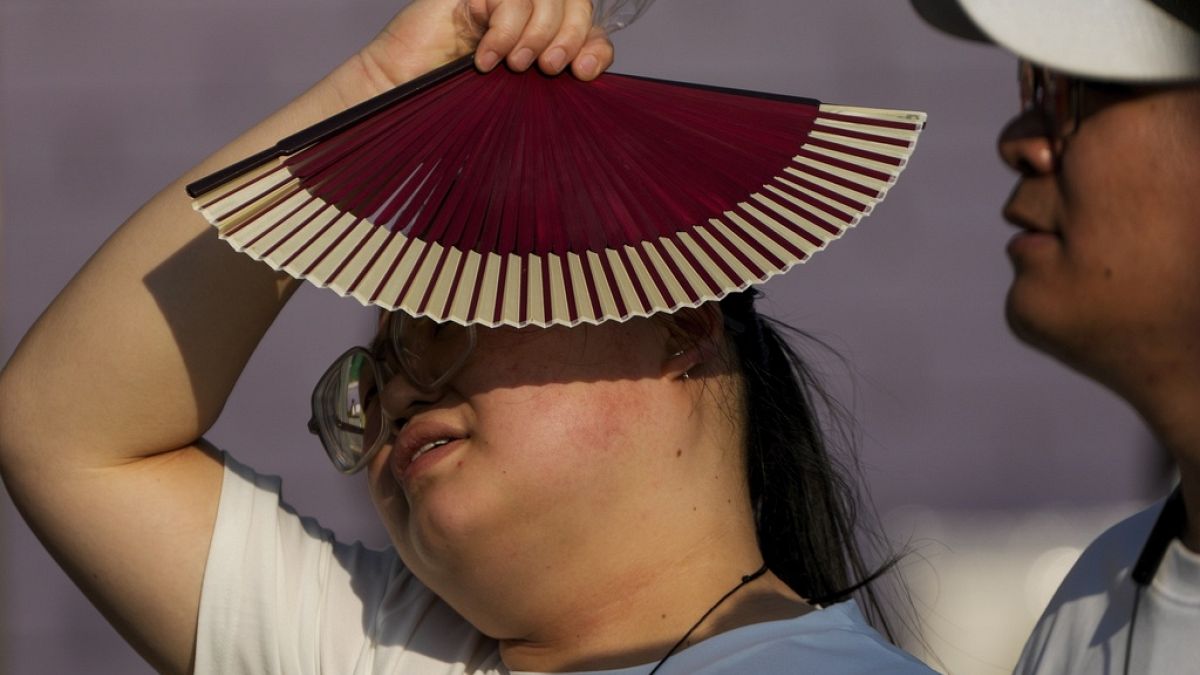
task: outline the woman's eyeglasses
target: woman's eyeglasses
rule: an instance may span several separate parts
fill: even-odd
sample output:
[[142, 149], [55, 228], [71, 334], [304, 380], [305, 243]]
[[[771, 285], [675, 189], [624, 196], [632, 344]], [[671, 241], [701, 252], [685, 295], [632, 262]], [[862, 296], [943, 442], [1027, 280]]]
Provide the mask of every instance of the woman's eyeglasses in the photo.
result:
[[380, 396], [383, 389], [393, 377], [402, 376], [421, 393], [431, 393], [444, 387], [463, 367], [474, 349], [477, 337], [475, 326], [463, 326], [449, 322], [440, 323], [427, 318], [413, 318], [397, 312], [389, 317], [386, 336], [370, 348], [354, 347], [339, 356], [318, 381], [311, 398], [312, 416], [308, 425], [311, 432], [318, 435], [329, 457], [339, 471], [348, 475], [361, 470], [391, 437], [393, 421], [383, 409]]

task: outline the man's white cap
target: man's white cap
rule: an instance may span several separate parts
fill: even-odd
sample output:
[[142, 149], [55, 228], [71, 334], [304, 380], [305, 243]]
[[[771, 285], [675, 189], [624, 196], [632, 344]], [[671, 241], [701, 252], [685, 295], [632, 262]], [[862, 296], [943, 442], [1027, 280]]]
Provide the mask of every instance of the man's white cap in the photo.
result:
[[1163, 82], [1200, 80], [1200, 0], [912, 0], [913, 6], [926, 21], [943, 31], [964, 38], [995, 43], [1026, 59], [1068, 74], [1100, 80], [1132, 82]]

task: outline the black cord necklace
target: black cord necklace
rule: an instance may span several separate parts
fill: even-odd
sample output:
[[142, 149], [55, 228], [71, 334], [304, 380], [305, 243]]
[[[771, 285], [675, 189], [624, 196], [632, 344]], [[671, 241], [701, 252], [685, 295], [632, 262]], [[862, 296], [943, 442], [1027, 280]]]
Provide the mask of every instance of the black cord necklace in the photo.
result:
[[1181, 487], [1177, 486], [1167, 500], [1154, 525], [1131, 573], [1131, 578], [1135, 585], [1135, 592], [1128, 631], [1126, 635], [1123, 673], [1128, 675], [1132, 659], [1132, 652], [1134, 645], [1134, 634], [1143, 593], [1151, 583], [1171, 542], [1182, 534], [1186, 525], [1186, 512]]
[[720, 606], [730, 597], [745, 586], [765, 574], [769, 569], [765, 562], [758, 570], [749, 575], [743, 576], [740, 582], [724, 595], [702, 615], [698, 621], [683, 635], [660, 660], [650, 672], [649, 675], [655, 675], [663, 665], [686, 641], [699, 626]]

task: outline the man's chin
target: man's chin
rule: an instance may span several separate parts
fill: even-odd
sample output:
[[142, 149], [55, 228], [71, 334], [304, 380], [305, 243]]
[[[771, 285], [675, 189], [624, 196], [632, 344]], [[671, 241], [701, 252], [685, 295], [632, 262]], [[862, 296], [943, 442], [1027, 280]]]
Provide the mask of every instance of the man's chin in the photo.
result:
[[1007, 295], [1005, 306], [1005, 319], [1012, 333], [1022, 342], [1031, 347], [1063, 362], [1073, 368], [1078, 368], [1072, 357], [1074, 351], [1070, 347], [1069, 332], [1063, 324], [1063, 315], [1036, 301], [1043, 298], [1030, 299], [1022, 295], [1015, 283]]
[[1010, 289], [1005, 308], [1005, 317], [1011, 332], [1024, 344], [1056, 360], [1068, 368], [1105, 386], [1112, 387], [1105, 375], [1105, 347], [1097, 343], [1095, 327], [1082, 328], [1082, 317], [1069, 316], [1064, 312], [1048, 306], [1046, 302], [1022, 302], [1022, 296]]

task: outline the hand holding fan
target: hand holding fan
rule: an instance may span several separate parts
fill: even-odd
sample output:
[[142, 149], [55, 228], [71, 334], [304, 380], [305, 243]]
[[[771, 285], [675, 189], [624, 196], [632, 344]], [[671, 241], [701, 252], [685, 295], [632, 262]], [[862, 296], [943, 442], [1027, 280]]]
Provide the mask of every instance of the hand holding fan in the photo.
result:
[[481, 75], [466, 57], [286, 140], [276, 147], [189, 187], [197, 208], [232, 246], [292, 275], [382, 308], [466, 324], [550, 326], [618, 320], [697, 305], [765, 280], [808, 258], [868, 214], [901, 172], [924, 123], [923, 113], [833, 106], [808, 99], [609, 74], [592, 82], [498, 69]]

